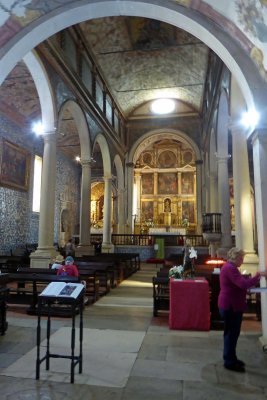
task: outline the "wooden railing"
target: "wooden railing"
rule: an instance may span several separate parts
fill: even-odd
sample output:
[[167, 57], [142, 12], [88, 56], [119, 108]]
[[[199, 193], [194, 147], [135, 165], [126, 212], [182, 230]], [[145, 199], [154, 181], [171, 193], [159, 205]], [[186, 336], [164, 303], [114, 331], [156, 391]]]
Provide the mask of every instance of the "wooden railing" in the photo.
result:
[[[201, 247], [208, 246], [207, 242], [202, 235], [159, 235], [161, 234], [154, 235], [142, 234], [138, 235], [130, 234], [112, 234], [112, 244], [116, 246], [123, 245], [146, 246], [152, 246], [156, 243], [156, 239], [161, 238], [165, 238], [165, 246], [184, 246], [185, 241], [189, 240], [191, 246], [197, 247]], [[102, 242], [102, 234], [91, 234], [91, 244]]]

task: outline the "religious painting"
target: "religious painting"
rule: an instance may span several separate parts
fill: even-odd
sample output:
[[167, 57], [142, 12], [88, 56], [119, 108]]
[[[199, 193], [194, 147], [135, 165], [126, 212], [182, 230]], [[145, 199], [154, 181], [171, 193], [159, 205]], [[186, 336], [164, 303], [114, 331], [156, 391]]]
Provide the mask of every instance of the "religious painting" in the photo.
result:
[[153, 201], [142, 201], [141, 205], [142, 219], [144, 221], [153, 220]]
[[175, 173], [159, 173], [158, 176], [158, 194], [177, 194], [178, 189], [178, 185], [177, 174]]
[[183, 172], [181, 175], [181, 193], [184, 194], [194, 194], [194, 173], [188, 172]]
[[144, 152], [142, 156], [143, 160], [143, 164], [145, 165], [152, 166], [153, 164], [153, 158], [151, 153], [149, 152], [145, 152], [145, 154]]
[[185, 151], [183, 154], [183, 162], [185, 165], [190, 164], [193, 162], [193, 153], [190, 151]]
[[195, 210], [194, 201], [182, 201], [182, 220], [188, 220], [190, 224], [195, 222]]
[[4, 186], [25, 191], [28, 190], [29, 180], [30, 157], [30, 153], [26, 150], [8, 141], [3, 139], [1, 142], [0, 179], [0, 184]]
[[152, 173], [148, 173], [146, 174], [142, 174], [142, 181], [141, 179], [142, 187], [142, 194], [144, 195], [149, 194], [153, 194], [154, 192], [154, 176]]
[[158, 48], [164, 48], [176, 44], [176, 39], [174, 27], [170, 25], [160, 21], [154, 19], [150, 19], [139, 17], [132, 17], [128, 19], [128, 27], [129, 33], [133, 48], [137, 50], [153, 49]]
[[162, 152], [161, 152], [158, 158], [158, 164], [159, 168], [174, 168], [176, 165], [176, 155], [171, 151], [167, 150]]

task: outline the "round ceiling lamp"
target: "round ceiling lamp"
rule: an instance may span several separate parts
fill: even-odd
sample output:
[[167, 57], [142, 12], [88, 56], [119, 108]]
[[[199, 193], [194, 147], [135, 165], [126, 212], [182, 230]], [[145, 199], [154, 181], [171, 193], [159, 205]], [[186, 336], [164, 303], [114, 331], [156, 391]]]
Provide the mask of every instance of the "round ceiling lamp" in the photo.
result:
[[253, 109], [243, 113], [241, 121], [242, 123], [245, 127], [254, 129], [257, 125], [259, 121], [260, 117], [258, 112], [255, 110]]
[[175, 102], [173, 101], [175, 100], [162, 98], [163, 99], [158, 99], [152, 102], [151, 106], [151, 110], [153, 113], [162, 115], [164, 114], [168, 114], [173, 112], [175, 108]]

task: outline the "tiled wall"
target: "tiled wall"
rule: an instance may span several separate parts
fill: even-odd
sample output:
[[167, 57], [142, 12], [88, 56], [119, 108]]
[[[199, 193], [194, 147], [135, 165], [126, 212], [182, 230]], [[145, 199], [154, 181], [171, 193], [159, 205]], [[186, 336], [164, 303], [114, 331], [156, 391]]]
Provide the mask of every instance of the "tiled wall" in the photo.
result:
[[[27, 243], [38, 243], [39, 213], [32, 213], [32, 207], [33, 175], [34, 155], [43, 156], [43, 141], [29, 133], [21, 131], [17, 126], [12, 124], [6, 119], [0, 116], [0, 139], [4, 138], [12, 142], [29, 151], [31, 155], [30, 172], [29, 187], [28, 191], [20, 191], [0, 186], [0, 254], [8, 254], [10, 250], [23, 246]], [[57, 154], [56, 177], [56, 190], [55, 199], [56, 203], [55, 212], [54, 241], [57, 243], [60, 224], [60, 218], [62, 198], [63, 197], [72, 211], [71, 216], [71, 224], [74, 229], [78, 229], [79, 213], [80, 195], [80, 168], [61, 154]]]

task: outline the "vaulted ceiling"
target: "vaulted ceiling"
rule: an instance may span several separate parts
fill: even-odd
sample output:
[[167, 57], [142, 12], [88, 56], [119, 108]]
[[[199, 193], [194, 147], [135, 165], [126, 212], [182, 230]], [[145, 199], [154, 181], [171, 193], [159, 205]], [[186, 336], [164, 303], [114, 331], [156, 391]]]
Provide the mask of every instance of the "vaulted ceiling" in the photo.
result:
[[[208, 58], [208, 47], [191, 35], [173, 26], [154, 20], [136, 17], [122, 17], [101, 18], [84, 22], [79, 25], [97, 63], [102, 72], [108, 87], [119, 107], [126, 118], [140, 114], [152, 114], [149, 107], [151, 100], [158, 98], [165, 97], [177, 99], [175, 113], [200, 113], [202, 105], [203, 94]], [[29, 129], [32, 122], [41, 117], [40, 105], [37, 92], [32, 78], [24, 63], [20, 62], [9, 75], [0, 89], [0, 112], [20, 126]], [[74, 150], [77, 155], [77, 146], [68, 145], [70, 138], [62, 136], [58, 139], [58, 144], [68, 157], [74, 158]], [[72, 132], [72, 140], [77, 141], [77, 131], [70, 118], [66, 114], [65, 119], [65, 132]]]
[[92, 20], [79, 24], [85, 37], [104, 75], [110, 89], [119, 106], [126, 117], [143, 104], [157, 98], [165, 97], [177, 99], [181, 102], [180, 108], [189, 107], [192, 111], [199, 112], [201, 108], [204, 82], [207, 68], [208, 48], [196, 38], [182, 30], [168, 24], [155, 20], [138, 17], [124, 17], [120, 16]]

